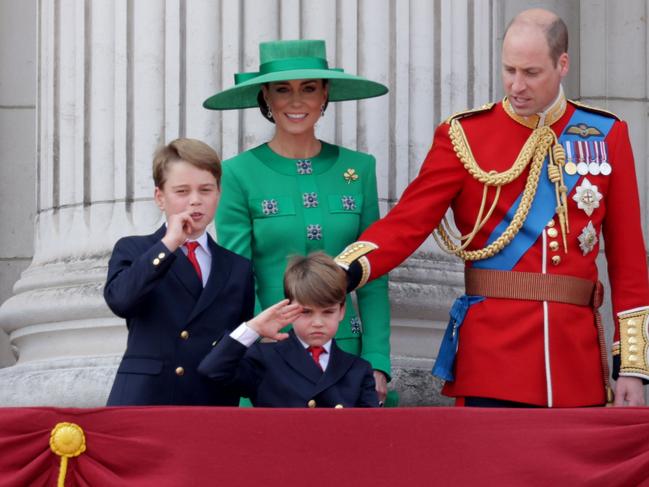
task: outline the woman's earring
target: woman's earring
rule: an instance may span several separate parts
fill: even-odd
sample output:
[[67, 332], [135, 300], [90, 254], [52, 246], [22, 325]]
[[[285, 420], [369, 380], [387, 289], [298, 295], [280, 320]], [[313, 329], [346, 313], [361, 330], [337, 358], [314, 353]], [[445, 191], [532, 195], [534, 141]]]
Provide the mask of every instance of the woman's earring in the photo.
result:
[[273, 119], [273, 115], [271, 110], [269, 107], [266, 115], [269, 120], [272, 120]]
[[325, 104], [321, 105], [321, 117], [324, 117], [325, 113], [325, 105], [323, 105]]

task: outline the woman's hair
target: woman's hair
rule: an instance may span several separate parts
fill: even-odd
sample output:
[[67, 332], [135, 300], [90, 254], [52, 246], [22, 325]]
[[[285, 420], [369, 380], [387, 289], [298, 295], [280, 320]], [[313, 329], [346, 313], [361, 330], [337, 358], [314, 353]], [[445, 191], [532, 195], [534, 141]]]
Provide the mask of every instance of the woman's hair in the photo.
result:
[[157, 150], [154, 156], [152, 166], [152, 173], [155, 186], [162, 189], [166, 180], [169, 165], [175, 162], [182, 161], [186, 162], [199, 169], [207, 171], [214, 176], [219, 189], [222, 171], [221, 162], [219, 157], [215, 150], [203, 142], [195, 139], [185, 138], [179, 138], [172, 141], [167, 145]]
[[[275, 119], [271, 116], [269, 119], [268, 115], [270, 110], [264, 98], [263, 94], [263, 90], [260, 89], [257, 96], [257, 100], [259, 108], [264, 118], [270, 122], [275, 123]], [[328, 79], [322, 79], [323, 87], [326, 87], [328, 83]], [[329, 102], [328, 97], [324, 104], [323, 113], [327, 107]], [[264, 87], [265, 85], [268, 89], [269, 83], [264, 83]]]
[[284, 295], [292, 302], [297, 302], [302, 305], [324, 308], [337, 304], [345, 303], [346, 296], [347, 280], [344, 270], [337, 265], [331, 257], [322, 252], [314, 252], [306, 256], [295, 256], [291, 258], [284, 275]]

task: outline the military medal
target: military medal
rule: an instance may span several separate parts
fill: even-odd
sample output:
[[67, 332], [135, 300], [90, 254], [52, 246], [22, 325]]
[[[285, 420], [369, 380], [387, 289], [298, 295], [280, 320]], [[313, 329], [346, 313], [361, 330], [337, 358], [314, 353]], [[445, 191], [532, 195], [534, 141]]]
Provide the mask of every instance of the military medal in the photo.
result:
[[600, 170], [602, 175], [606, 176], [610, 175], [612, 171], [612, 167], [607, 159], [607, 155], [606, 142], [604, 141], [599, 141], [594, 143], [598, 146], [598, 150], [600, 154], [600, 160], [602, 161], [600, 165]]
[[565, 173], [571, 176], [577, 174], [577, 166], [574, 161], [572, 152], [572, 148], [571, 144], [568, 140], [566, 143], [565, 141], [566, 157], [567, 162], [564, 167]]
[[583, 141], [576, 141], [578, 156], [579, 163], [577, 165], [577, 170], [578, 174], [582, 176], [587, 175], [589, 170], [588, 165], [585, 160], [585, 151], [583, 147]]
[[599, 207], [599, 202], [604, 196], [598, 191], [598, 187], [591, 184], [587, 178], [584, 178], [581, 184], [576, 189], [575, 193], [572, 198], [577, 204], [579, 209], [582, 209], [589, 216], [591, 216], [595, 209]]
[[585, 255], [592, 251], [598, 241], [597, 235], [594, 227], [591, 221], [589, 221], [588, 225], [583, 229], [581, 233], [578, 237], [579, 242], [579, 246], [582, 251], [583, 255]]
[[599, 175], [600, 171], [599, 164], [595, 159], [594, 151], [591, 151], [591, 146], [588, 141], [584, 142], [585, 154], [585, 158], [588, 163], [588, 168], [589, 174], [594, 175]]

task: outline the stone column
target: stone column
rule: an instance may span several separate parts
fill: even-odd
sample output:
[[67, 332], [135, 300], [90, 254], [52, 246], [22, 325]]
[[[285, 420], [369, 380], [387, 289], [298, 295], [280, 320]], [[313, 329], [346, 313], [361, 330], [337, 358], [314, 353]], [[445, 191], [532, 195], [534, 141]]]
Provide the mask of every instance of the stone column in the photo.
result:
[[177, 134], [166, 105], [178, 104], [177, 95], [166, 82], [165, 55], [173, 51], [173, 39], [180, 39], [181, 29], [171, 27], [164, 10], [173, 10], [174, 2], [97, 0], [91, 1], [58, 0], [38, 2], [37, 203], [34, 258], [14, 288], [15, 295], [0, 307], [0, 325], [20, 354], [16, 366], [0, 369], [1, 405], [49, 405], [94, 406], [104, 404], [119, 356], [125, 347], [125, 326], [107, 309], [102, 296], [107, 257], [116, 239], [123, 235], [148, 232], [161, 222], [159, 212], [151, 201], [150, 159], [154, 148], [166, 138], [168, 125]]

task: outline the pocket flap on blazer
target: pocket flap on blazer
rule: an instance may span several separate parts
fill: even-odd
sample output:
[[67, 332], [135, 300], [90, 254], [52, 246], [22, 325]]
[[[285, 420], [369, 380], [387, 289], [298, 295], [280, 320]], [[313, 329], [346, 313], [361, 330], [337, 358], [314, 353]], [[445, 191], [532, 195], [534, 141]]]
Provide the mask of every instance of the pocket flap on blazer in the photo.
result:
[[161, 373], [163, 365], [162, 360], [147, 358], [123, 358], [123, 359], [118, 369], [118, 373], [131, 373], [138, 374], [157, 375]]
[[295, 215], [296, 212], [292, 196], [284, 195], [285, 196], [279, 195], [266, 198], [251, 198], [249, 201], [249, 209], [253, 218], [268, 218]]

